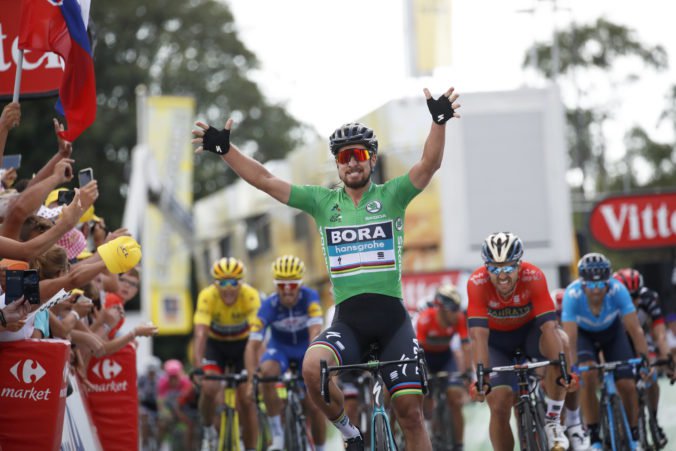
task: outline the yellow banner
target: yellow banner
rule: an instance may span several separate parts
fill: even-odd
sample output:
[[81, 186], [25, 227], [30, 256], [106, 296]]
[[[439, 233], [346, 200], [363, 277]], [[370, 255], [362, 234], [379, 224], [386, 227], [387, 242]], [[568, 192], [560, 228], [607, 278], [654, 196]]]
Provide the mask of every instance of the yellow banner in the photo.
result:
[[[176, 227], [176, 222], [171, 220], [155, 205], [149, 204], [145, 214], [143, 229], [143, 270], [150, 280], [151, 320], [158, 326], [160, 335], [191, 333], [192, 327], [192, 302], [189, 288], [190, 266], [191, 259], [190, 248], [186, 242], [185, 231]], [[189, 140], [192, 121], [194, 117], [194, 99], [186, 97], [149, 97], [147, 102], [148, 114], [148, 146], [158, 176], [162, 183], [163, 189], [162, 198], [172, 198], [173, 205], [189, 212], [192, 206], [193, 180], [193, 152]]]
[[411, 53], [411, 71], [413, 75], [422, 75], [431, 74], [435, 68], [450, 65], [451, 61], [451, 0], [409, 0], [409, 12], [412, 29], [409, 46]]

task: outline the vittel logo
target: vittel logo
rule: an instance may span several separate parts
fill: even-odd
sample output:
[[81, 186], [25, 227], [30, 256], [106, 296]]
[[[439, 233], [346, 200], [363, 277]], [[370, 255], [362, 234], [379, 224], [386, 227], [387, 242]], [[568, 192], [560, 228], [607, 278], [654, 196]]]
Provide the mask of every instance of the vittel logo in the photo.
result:
[[122, 367], [115, 361], [111, 359], [105, 359], [98, 362], [93, 366], [92, 370], [97, 377], [108, 380], [114, 378], [122, 371]]
[[46, 373], [45, 369], [37, 361], [30, 359], [16, 362], [10, 369], [10, 372], [17, 381], [29, 384], [35, 383], [41, 379]]
[[606, 199], [595, 206], [590, 217], [590, 229], [595, 239], [605, 246], [614, 249], [625, 249], [676, 245], [676, 194], [658, 194], [660, 195], [626, 196]]

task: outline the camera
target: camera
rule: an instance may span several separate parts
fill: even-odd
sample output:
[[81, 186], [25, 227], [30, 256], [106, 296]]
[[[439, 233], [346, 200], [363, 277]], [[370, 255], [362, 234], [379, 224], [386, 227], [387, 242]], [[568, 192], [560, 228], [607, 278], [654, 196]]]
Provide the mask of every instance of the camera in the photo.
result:
[[39, 285], [39, 278], [37, 270], [32, 269], [30, 270], [6, 270], [6, 284], [5, 303], [8, 304], [24, 296], [30, 304], [40, 304]]
[[66, 191], [61, 191], [58, 193], [57, 204], [60, 205], [65, 205], [70, 204], [73, 200], [75, 193], [74, 191], [70, 190], [64, 190]]

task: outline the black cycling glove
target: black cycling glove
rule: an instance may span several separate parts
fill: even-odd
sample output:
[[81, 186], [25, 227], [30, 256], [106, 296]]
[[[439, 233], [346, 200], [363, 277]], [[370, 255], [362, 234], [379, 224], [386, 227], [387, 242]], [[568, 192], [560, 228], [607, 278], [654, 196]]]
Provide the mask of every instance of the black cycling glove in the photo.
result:
[[226, 154], [229, 150], [230, 144], [230, 130], [223, 129], [222, 131], [210, 126], [204, 133], [202, 146], [204, 150], [212, 152], [222, 156]]
[[431, 98], [427, 100], [427, 105], [430, 112], [432, 116], [434, 122], [441, 125], [444, 124], [453, 117], [454, 111], [451, 103], [449, 97], [442, 95], [437, 99]]

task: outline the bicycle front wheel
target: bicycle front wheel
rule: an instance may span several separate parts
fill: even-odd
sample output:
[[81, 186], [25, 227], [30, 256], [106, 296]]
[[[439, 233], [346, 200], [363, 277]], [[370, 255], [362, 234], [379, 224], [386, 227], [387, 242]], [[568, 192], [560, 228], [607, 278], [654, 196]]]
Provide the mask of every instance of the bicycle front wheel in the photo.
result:
[[622, 402], [619, 396], [613, 395], [611, 398], [611, 404], [615, 421], [614, 422], [614, 429], [616, 432], [618, 440], [616, 443], [616, 449], [621, 450], [631, 451], [633, 439], [632, 436]]
[[523, 404], [520, 410], [518, 426], [519, 424], [519, 440], [521, 451], [536, 451], [540, 449], [536, 439], [534, 417], [529, 405], [527, 404]]
[[436, 399], [437, 405], [435, 406], [434, 415], [432, 423], [432, 429], [433, 431], [432, 438], [433, 451], [453, 451], [455, 444], [455, 440], [451, 415], [448, 406], [447, 407], [445, 397], [440, 397]]
[[372, 439], [375, 443], [375, 451], [396, 451], [397, 449], [392, 438], [391, 431], [388, 424], [388, 418], [383, 415], [375, 415]]

